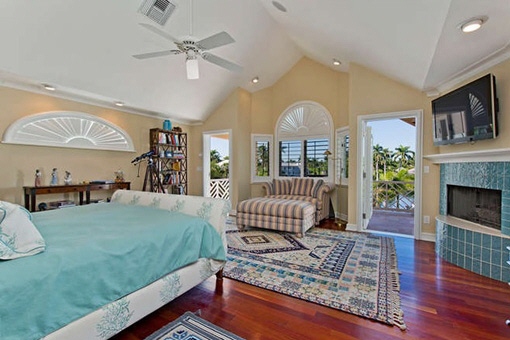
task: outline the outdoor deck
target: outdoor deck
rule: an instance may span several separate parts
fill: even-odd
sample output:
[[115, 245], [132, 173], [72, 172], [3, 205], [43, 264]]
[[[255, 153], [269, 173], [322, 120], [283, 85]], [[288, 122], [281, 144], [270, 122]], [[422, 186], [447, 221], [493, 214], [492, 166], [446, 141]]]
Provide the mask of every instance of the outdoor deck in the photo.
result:
[[367, 230], [376, 231], [380, 231], [405, 235], [413, 235], [414, 231], [414, 216], [412, 211], [394, 211], [380, 210], [374, 209], [372, 217], [368, 225]]

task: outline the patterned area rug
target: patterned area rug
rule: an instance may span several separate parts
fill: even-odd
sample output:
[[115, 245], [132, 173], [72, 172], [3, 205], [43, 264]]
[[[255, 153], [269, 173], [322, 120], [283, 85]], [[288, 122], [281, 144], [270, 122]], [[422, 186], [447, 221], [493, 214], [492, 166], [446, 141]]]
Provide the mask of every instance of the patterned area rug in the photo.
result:
[[361, 233], [347, 232], [313, 228], [301, 239], [291, 234], [252, 229], [243, 231], [227, 230], [227, 236], [229, 248], [224, 276], [250, 284], [375, 320], [405, 329], [402, 310], [400, 306], [399, 285], [395, 246], [392, 238], [382, 237]]
[[244, 340], [236, 335], [218, 327], [211, 323], [197, 316], [191, 312], [187, 312], [177, 319], [165, 326], [148, 337], [144, 340]]

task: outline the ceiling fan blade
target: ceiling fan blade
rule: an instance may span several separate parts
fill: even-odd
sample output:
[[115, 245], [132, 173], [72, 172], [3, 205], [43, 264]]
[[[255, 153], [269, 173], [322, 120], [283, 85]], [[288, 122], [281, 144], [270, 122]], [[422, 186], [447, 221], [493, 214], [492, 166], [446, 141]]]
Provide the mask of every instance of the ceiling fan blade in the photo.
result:
[[167, 39], [175, 43], [179, 43], [181, 42], [169, 34], [151, 25], [144, 23], [139, 23], [139, 25], [158, 35]]
[[171, 55], [181, 53], [181, 51], [179, 50], [167, 50], [163, 51], [153, 52], [139, 54], [133, 55], [134, 58], [139, 59], [145, 59], [163, 56]]
[[209, 53], [202, 53], [202, 55], [203, 59], [209, 62], [217, 65], [231, 71], [236, 72], [240, 72], [244, 69], [242, 67], [225, 59]]
[[196, 44], [199, 48], [203, 50], [207, 50], [215, 48], [229, 44], [235, 42], [235, 41], [228, 33], [223, 31], [223, 32], [218, 33], [207, 38], [205, 38], [197, 42], [196, 43]]

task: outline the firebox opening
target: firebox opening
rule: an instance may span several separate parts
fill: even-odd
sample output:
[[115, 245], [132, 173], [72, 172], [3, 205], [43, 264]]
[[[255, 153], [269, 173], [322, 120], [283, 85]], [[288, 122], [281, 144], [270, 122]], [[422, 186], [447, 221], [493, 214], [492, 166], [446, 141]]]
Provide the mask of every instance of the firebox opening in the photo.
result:
[[447, 185], [447, 214], [456, 217], [499, 230], [501, 230], [501, 200], [502, 190], [487, 189], [472, 187], [468, 187], [452, 185]]

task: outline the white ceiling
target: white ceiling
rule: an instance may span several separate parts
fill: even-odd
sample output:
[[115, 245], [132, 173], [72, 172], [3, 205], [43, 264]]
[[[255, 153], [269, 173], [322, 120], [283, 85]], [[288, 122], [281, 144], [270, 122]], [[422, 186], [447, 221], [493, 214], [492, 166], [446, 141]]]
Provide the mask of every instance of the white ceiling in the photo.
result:
[[[278, 0], [288, 11], [279, 12], [269, 0], [193, 0], [192, 39], [199, 40], [221, 31], [227, 31], [237, 42], [211, 50], [215, 54], [244, 67], [242, 73], [233, 73], [199, 59], [200, 80], [186, 80], [185, 56], [181, 54], [142, 60], [135, 59], [131, 55], [176, 48], [171, 42], [141, 27], [138, 23], [149, 23], [180, 39], [190, 36], [190, 0], [171, 0], [177, 7], [165, 26], [160, 26], [138, 12], [142, 0], [5, 0], [0, 2], [0, 85], [42, 92], [40, 83], [50, 83], [58, 89], [52, 95], [86, 101], [105, 106], [112, 106], [113, 101], [126, 102], [122, 110], [173, 119], [177, 122], [194, 124], [203, 121], [237, 86], [252, 92], [270, 86], [304, 56], [338, 70], [348, 72], [349, 63], [357, 63], [421, 90], [429, 92], [448, 89], [457, 82], [494, 64], [510, 57], [510, 0], [384, 0]], [[476, 16], [488, 16], [488, 21], [478, 32], [462, 34], [458, 28], [461, 22]], [[341, 67], [334, 67], [331, 62], [334, 57], [342, 62]], [[255, 85], [249, 81], [256, 75], [261, 81]]]

